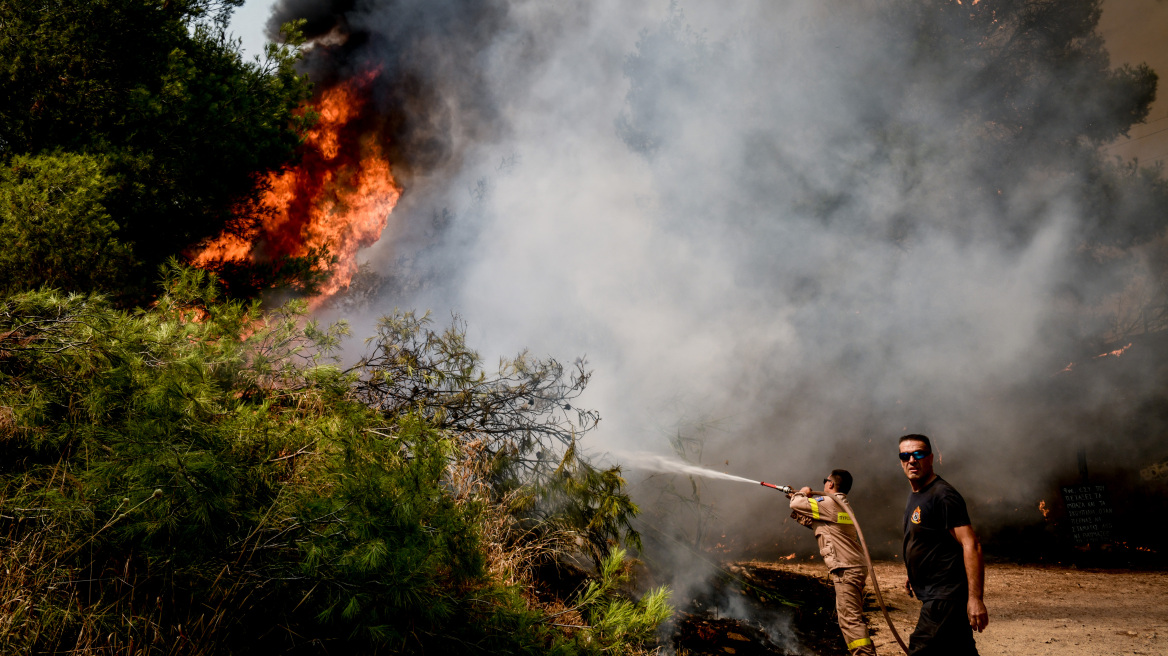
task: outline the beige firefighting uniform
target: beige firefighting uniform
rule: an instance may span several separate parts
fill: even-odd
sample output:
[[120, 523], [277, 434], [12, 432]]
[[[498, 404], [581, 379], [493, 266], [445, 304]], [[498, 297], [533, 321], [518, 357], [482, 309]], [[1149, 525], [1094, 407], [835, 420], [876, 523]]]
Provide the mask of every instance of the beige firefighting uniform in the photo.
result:
[[863, 588], [867, 573], [863, 553], [851, 518], [830, 495], [808, 497], [796, 492], [791, 499], [792, 518], [813, 530], [818, 542], [820, 551], [834, 584], [838, 622], [848, 649], [853, 656], [875, 656], [875, 651], [863, 613]]

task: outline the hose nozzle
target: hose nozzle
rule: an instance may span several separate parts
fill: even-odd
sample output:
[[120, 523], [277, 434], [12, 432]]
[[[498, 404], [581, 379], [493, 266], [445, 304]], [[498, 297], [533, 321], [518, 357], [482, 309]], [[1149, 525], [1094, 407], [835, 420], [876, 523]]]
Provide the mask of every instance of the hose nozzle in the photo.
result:
[[794, 489], [789, 486], [777, 485], [765, 482], [760, 482], [760, 485], [771, 488], [784, 493], [789, 494], [793, 493]]

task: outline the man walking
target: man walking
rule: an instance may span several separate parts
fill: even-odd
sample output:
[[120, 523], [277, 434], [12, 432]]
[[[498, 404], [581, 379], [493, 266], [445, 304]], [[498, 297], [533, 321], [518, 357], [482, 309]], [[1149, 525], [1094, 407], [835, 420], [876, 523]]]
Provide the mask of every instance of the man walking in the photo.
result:
[[813, 529], [823, 558], [835, 587], [838, 624], [852, 656], [875, 656], [875, 652], [862, 611], [863, 605], [863, 588], [867, 573], [862, 549], [851, 518], [831, 495], [835, 493], [846, 499], [846, 493], [850, 491], [854, 479], [848, 471], [836, 469], [824, 481], [825, 496], [812, 496], [809, 486], [789, 495], [793, 518], [801, 524]]
[[904, 538], [903, 555], [907, 570], [906, 592], [920, 600], [922, 605], [917, 625], [910, 637], [909, 649], [911, 656], [978, 656], [972, 631], [982, 631], [989, 622], [983, 599], [984, 566], [980, 544], [971, 524], [964, 499], [952, 486], [934, 472], [932, 447], [929, 437], [912, 433], [899, 438], [899, 458], [912, 490], [907, 503], [903, 521]]

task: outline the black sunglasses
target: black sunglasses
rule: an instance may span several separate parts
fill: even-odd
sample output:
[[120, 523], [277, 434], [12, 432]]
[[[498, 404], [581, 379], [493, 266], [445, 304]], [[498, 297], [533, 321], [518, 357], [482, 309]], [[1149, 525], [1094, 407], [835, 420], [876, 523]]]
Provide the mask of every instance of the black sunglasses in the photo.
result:
[[918, 461], [922, 460], [932, 454], [928, 451], [917, 450], [919, 451], [907, 452], [900, 452], [899, 457], [902, 462], [907, 462], [911, 459]]

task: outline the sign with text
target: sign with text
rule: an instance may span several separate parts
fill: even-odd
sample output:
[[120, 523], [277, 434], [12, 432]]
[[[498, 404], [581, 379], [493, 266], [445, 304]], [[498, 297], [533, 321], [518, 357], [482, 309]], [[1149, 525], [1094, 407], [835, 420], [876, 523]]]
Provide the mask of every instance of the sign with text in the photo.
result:
[[1105, 485], [1100, 484], [1083, 484], [1079, 485], [1065, 486], [1061, 489], [1073, 540], [1078, 545], [1108, 543], [1112, 538], [1112, 526], [1113, 510], [1107, 502]]

